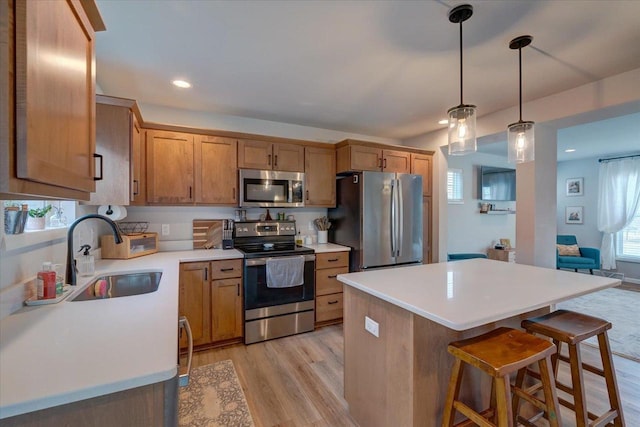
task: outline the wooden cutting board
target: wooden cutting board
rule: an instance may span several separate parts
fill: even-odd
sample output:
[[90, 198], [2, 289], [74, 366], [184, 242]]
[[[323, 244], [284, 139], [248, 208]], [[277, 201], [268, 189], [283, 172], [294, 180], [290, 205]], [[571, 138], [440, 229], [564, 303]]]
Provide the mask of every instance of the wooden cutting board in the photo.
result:
[[193, 219], [193, 249], [222, 249], [223, 220], [199, 219]]

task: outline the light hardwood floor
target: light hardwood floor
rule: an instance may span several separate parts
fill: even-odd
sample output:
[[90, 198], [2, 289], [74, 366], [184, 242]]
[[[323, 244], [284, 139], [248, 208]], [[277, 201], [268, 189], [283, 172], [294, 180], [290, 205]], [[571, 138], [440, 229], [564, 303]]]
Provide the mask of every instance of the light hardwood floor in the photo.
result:
[[[312, 332], [250, 345], [239, 345], [195, 353], [194, 358], [195, 367], [227, 359], [233, 361], [248, 402], [256, 427], [283, 426], [357, 426], [350, 416], [343, 395], [343, 333], [341, 324], [322, 328]], [[640, 426], [640, 363], [614, 355], [614, 361], [627, 426]], [[598, 413], [606, 408], [606, 389], [603, 383], [586, 374], [589, 409]], [[593, 347], [583, 346], [583, 360], [599, 365], [597, 352]], [[563, 426], [574, 427], [573, 413], [562, 408]], [[568, 369], [561, 366], [560, 375], [567, 382]], [[543, 420], [539, 425], [545, 425]]]

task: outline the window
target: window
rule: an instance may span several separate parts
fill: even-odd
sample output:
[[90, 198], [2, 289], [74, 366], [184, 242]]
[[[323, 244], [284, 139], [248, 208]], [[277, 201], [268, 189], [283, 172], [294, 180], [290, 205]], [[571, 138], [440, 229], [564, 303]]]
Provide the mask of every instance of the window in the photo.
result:
[[448, 203], [453, 204], [460, 204], [464, 203], [463, 198], [463, 177], [461, 169], [447, 169], [447, 195]]
[[640, 208], [629, 225], [617, 233], [616, 256], [617, 258], [640, 262]]

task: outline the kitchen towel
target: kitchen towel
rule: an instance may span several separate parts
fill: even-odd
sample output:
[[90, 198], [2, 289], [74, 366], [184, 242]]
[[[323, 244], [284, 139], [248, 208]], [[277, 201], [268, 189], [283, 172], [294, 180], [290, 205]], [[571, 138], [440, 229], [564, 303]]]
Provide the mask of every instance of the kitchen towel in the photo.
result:
[[304, 270], [305, 256], [290, 256], [292, 257], [272, 258], [267, 259], [266, 264], [266, 270], [267, 288], [285, 288], [298, 286], [304, 284]]

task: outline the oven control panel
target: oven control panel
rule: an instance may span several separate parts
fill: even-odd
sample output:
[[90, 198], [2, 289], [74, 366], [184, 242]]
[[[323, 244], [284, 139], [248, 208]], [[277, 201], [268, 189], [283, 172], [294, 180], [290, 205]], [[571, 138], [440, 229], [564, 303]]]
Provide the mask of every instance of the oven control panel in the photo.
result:
[[268, 236], [287, 236], [296, 234], [296, 230], [295, 221], [248, 221], [246, 222], [235, 222], [235, 237], [245, 237]]

